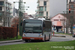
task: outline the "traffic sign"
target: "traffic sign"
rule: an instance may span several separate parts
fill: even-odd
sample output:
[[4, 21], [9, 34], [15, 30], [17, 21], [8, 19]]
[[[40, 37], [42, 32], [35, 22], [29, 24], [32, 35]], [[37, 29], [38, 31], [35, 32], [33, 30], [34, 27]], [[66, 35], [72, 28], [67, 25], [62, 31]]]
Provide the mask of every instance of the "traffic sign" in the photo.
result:
[[73, 29], [75, 29], [75, 24], [73, 24]]
[[75, 32], [75, 23], [73, 26], [73, 35]]
[[73, 29], [75, 28], [74, 26]]

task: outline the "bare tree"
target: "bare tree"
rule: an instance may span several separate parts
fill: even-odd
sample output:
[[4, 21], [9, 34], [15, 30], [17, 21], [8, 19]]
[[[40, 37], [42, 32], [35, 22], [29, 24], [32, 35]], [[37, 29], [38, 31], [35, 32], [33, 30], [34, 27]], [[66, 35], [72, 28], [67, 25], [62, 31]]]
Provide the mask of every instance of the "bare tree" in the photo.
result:
[[11, 22], [12, 23], [11, 27], [17, 27], [17, 26], [19, 23], [19, 17], [14, 17]]

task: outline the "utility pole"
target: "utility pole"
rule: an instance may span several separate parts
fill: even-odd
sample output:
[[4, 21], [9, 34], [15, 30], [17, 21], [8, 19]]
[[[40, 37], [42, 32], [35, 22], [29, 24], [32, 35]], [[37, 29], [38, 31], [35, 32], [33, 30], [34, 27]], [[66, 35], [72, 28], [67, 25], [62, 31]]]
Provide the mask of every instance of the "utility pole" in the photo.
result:
[[[22, 26], [21, 26], [23, 18], [23, 14], [25, 11], [25, 6], [22, 4], [25, 3], [23, 4], [27, 3], [22, 1], [24, 0], [18, 0], [20, 1], [16, 3], [19, 3], [19, 26], [18, 24], [20, 36], [22, 36]], [[15, 3], [14, 1], [13, 3]], [[29, 8], [29, 7], [28, 6], [28, 8]]]

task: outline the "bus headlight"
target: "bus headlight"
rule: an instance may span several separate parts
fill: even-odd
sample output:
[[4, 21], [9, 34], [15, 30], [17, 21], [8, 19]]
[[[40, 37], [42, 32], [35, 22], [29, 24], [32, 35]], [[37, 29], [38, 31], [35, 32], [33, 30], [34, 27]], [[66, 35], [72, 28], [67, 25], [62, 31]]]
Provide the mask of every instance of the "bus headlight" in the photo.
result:
[[40, 34], [39, 36], [41, 37], [43, 35]]
[[25, 36], [25, 34], [22, 35]]

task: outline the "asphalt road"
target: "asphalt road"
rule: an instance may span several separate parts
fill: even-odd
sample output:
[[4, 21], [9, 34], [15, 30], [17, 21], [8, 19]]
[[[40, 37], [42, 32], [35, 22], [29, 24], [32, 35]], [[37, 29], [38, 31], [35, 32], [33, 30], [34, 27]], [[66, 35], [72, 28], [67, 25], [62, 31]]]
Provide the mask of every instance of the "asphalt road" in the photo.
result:
[[[70, 36], [65, 36], [67, 37], [52, 37], [50, 41], [46, 41], [49, 42], [55, 42], [66, 41], [70, 41], [75, 39], [75, 38], [74, 38]], [[0, 46], [8, 45], [21, 44], [27, 43], [23, 41], [19, 41], [21, 42], [16, 42], [8, 43], [4, 43], [0, 44]], [[37, 43], [39, 41], [33, 41], [35, 42], [31, 41], [33, 42], [28, 42], [29, 43]]]

